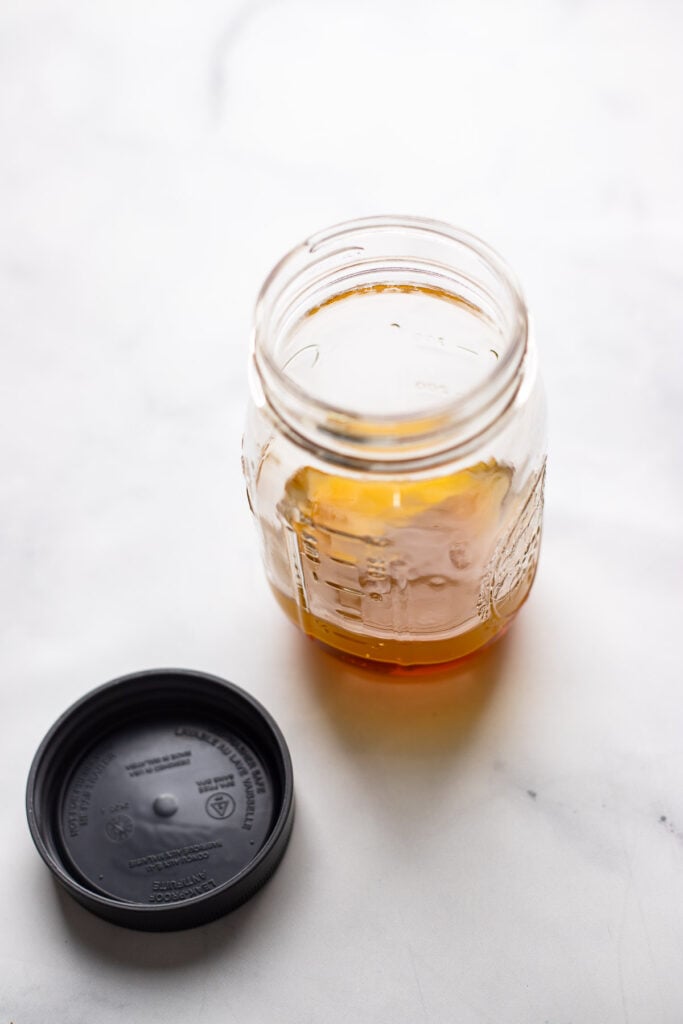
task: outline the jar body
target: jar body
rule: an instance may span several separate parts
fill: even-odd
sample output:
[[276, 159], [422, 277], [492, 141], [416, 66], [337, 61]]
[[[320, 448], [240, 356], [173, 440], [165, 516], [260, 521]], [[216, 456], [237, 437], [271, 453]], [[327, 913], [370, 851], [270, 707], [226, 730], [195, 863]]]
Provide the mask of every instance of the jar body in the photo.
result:
[[250, 402], [244, 444], [244, 466], [248, 496], [259, 534], [263, 562], [270, 586], [285, 613], [307, 633], [339, 651], [369, 660], [409, 666], [448, 662], [469, 654], [501, 633], [525, 601], [534, 579], [540, 550], [545, 466], [545, 411], [541, 386], [537, 375], [500, 432], [467, 456], [421, 472], [380, 475], [334, 465], [304, 449], [284, 434], [265, 403]]
[[[248, 498], [256, 522], [267, 579], [281, 607], [304, 632], [343, 654], [392, 665], [415, 666], [450, 662], [474, 651], [502, 633], [524, 602], [534, 580], [540, 548], [546, 451], [545, 406], [533, 344], [528, 337], [514, 379], [493, 415], [469, 432], [454, 431], [426, 454], [412, 446], [398, 458], [392, 445], [349, 450], [335, 444], [337, 429], [329, 429], [330, 447], [318, 442], [271, 398], [259, 372], [252, 373], [252, 390], [244, 439], [243, 462]], [[337, 366], [335, 387], [343, 388], [344, 365]], [[354, 419], [355, 442], [366, 421]], [[393, 428], [392, 438], [401, 440], [407, 428]], [[348, 374], [358, 373], [358, 365], [348, 363]], [[315, 324], [306, 327], [314, 340]], [[423, 337], [432, 338], [428, 322]], [[307, 343], [297, 354], [315, 347]], [[430, 316], [428, 305], [420, 315]]]

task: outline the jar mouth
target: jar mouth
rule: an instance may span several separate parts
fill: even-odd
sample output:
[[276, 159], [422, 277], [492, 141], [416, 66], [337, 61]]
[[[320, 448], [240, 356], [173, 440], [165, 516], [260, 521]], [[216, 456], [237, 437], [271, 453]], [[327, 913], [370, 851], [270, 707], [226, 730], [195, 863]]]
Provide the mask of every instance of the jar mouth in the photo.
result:
[[[468, 444], [498, 420], [518, 392], [528, 345], [528, 316], [521, 290], [511, 269], [491, 247], [472, 234], [438, 221], [419, 217], [379, 216], [341, 223], [312, 236], [285, 255], [268, 275], [257, 299], [253, 340], [253, 361], [258, 389], [286, 429], [302, 442], [345, 460], [374, 458], [380, 463], [424, 458]], [[369, 312], [379, 326], [367, 339], [353, 325], [366, 324]], [[436, 333], [412, 330], [421, 317], [430, 322], [437, 315]], [[327, 376], [314, 373], [324, 335], [323, 357], [328, 359]], [[389, 329], [406, 327], [403, 338]], [[391, 377], [391, 387], [383, 387], [385, 373]]]

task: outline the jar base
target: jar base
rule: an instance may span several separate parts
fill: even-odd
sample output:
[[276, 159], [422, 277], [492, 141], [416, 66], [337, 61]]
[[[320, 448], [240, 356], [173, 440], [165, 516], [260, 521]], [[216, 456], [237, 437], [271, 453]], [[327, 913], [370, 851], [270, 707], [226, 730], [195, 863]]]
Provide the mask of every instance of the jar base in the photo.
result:
[[363, 635], [331, 624], [301, 608], [293, 598], [285, 596], [280, 590], [271, 584], [271, 588], [278, 603], [290, 620], [302, 629], [305, 634], [323, 645], [336, 656], [382, 670], [398, 670], [419, 671], [437, 667], [442, 668], [448, 664], [458, 662], [493, 642], [504, 634], [521, 606], [505, 619], [492, 617], [474, 628], [451, 638], [432, 640], [400, 640]]

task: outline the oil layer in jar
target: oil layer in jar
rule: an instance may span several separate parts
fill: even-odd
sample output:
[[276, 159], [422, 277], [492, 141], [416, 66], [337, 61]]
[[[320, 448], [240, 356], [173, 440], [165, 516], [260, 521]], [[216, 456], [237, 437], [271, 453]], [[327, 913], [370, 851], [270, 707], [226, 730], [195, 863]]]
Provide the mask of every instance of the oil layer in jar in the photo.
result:
[[535, 571], [540, 533], [539, 486], [518, 497], [511, 493], [512, 469], [493, 460], [430, 480], [363, 480], [304, 467], [289, 479], [279, 509], [289, 539], [291, 564], [297, 588], [294, 598], [274, 587], [277, 599], [288, 615], [308, 634], [341, 652], [364, 659], [402, 665], [425, 665], [453, 661], [475, 651], [501, 632], [527, 596]]

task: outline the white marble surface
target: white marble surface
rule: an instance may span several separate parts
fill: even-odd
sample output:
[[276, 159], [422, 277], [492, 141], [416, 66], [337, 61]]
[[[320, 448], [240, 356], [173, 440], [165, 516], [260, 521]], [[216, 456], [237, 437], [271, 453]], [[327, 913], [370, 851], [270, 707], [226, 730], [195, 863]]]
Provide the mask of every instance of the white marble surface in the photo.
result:
[[[681, 499], [683, 224], [683, 6], [674, 0], [516, 2], [308, 0], [102, 3], [5, 0], [0, 10], [0, 502], [1, 686], [4, 738], [0, 751], [1, 859], [0, 1024], [184, 1023], [297, 1024], [679, 1024], [683, 1018], [683, 688], [677, 642], [682, 623]], [[265, 589], [240, 477], [239, 451], [251, 306], [261, 278], [284, 249], [329, 222], [376, 212], [419, 212], [466, 226], [494, 243], [518, 270], [533, 308], [550, 400], [552, 437], [545, 544], [536, 591], [508, 640], [474, 667], [418, 685], [372, 681], [315, 653], [284, 620]], [[289, 739], [297, 773], [298, 817], [290, 849], [276, 877], [251, 903], [224, 920], [192, 932], [151, 937], [109, 927], [58, 894], [31, 843], [24, 821], [23, 785], [36, 744], [57, 715], [88, 688], [126, 671], [171, 663], [214, 671], [250, 689], [273, 711]]]

